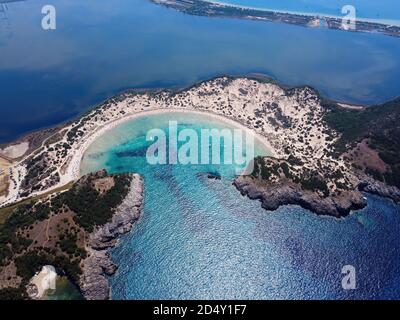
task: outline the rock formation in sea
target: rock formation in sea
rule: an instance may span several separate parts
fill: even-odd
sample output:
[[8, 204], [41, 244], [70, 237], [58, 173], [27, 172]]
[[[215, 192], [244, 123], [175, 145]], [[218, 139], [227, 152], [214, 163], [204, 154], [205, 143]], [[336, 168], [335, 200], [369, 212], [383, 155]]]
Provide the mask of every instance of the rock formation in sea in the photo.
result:
[[348, 215], [351, 211], [366, 207], [366, 202], [361, 193], [357, 190], [349, 191], [340, 196], [330, 197], [326, 197], [320, 196], [317, 192], [303, 189], [297, 184], [291, 183], [287, 183], [274, 185], [267, 182], [258, 180], [248, 176], [240, 176], [234, 180], [233, 185], [240, 191], [242, 195], [247, 196], [251, 199], [256, 200], [260, 200], [263, 208], [269, 211], [276, 211], [280, 206], [287, 205], [299, 205], [304, 208], [312, 211], [320, 215], [328, 215], [336, 217], [340, 217]]

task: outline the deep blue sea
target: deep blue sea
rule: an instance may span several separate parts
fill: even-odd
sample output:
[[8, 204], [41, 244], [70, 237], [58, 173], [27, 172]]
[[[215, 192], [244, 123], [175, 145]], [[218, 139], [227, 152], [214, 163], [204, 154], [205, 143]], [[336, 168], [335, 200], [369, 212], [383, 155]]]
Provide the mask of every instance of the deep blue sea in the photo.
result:
[[[150, 165], [146, 162], [145, 155], [149, 143], [144, 140], [149, 129], [158, 128], [166, 129], [168, 120], [178, 120], [179, 130], [190, 128], [198, 132], [203, 128], [231, 128], [226, 124], [201, 115], [176, 113], [140, 117], [125, 123], [108, 132], [94, 142], [85, 154], [81, 168], [83, 173], [105, 168], [110, 172], [138, 172], [145, 178], [145, 201], [143, 214], [131, 233], [127, 234], [112, 253], [113, 258], [119, 266], [117, 273], [110, 278], [113, 299], [369, 299], [400, 299], [400, 206], [376, 197], [368, 196], [368, 207], [344, 219], [321, 217], [296, 206], [285, 206], [274, 212], [268, 212], [261, 208], [260, 203], [243, 197], [231, 184], [232, 168], [228, 166], [216, 166]], [[356, 290], [343, 290], [341, 269], [344, 265], [353, 265], [356, 271]], [[221, 172], [222, 180], [210, 180], [201, 172]], [[256, 154], [268, 154], [268, 150], [256, 143]]]
[[[41, 28], [41, 8], [50, 2], [46, 0], [27, 0], [0, 5], [0, 142], [12, 140], [17, 136], [32, 130], [53, 125], [74, 117], [106, 98], [122, 90], [135, 87], [165, 87], [189, 85], [196, 81], [223, 74], [264, 73], [287, 85], [310, 85], [316, 87], [326, 97], [348, 102], [372, 104], [390, 99], [400, 94], [400, 39], [374, 34], [363, 34], [250, 21], [189, 16], [151, 3], [147, 0], [52, 0], [51, 4], [55, 6], [57, 15], [57, 30], [45, 31]], [[382, 18], [393, 19], [399, 17], [399, 4], [393, 0], [378, 1], [362, 0], [354, 2], [366, 10], [366, 15], [375, 18], [374, 7]], [[321, 3], [341, 4], [341, 1], [287, 1], [264, 1], [278, 10], [322, 11], [325, 6]], [[243, 4], [254, 5], [256, 0], [243, 0]]]

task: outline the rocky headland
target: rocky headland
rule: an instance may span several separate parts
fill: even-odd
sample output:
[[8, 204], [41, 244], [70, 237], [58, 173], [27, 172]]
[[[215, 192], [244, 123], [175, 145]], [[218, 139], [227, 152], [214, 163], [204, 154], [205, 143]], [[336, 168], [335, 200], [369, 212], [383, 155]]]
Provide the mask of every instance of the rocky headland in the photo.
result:
[[138, 174], [123, 174], [109, 175], [104, 169], [84, 176], [72, 184], [68, 190], [57, 192], [15, 205], [0, 228], [0, 299], [29, 299], [35, 291], [33, 277], [45, 266], [54, 266], [60, 275], [67, 276], [82, 294], [85, 299], [94, 300], [109, 299], [110, 293], [107, 276], [113, 275], [117, 268], [109, 254], [109, 249], [116, 245], [120, 236], [130, 231], [134, 223], [140, 216], [143, 203], [143, 180]]
[[124, 200], [116, 209], [111, 221], [102, 226], [98, 227], [94, 232], [90, 234], [86, 249], [88, 256], [82, 263], [82, 268], [83, 272], [80, 281], [81, 283], [80, 288], [85, 298], [89, 300], [102, 300], [109, 299], [110, 295], [110, 289], [107, 277], [115, 273], [117, 267], [111, 259], [108, 250], [114, 247], [117, 243], [120, 236], [129, 232], [132, 228], [133, 224], [140, 216], [143, 204], [143, 179], [138, 175], [132, 175], [132, 181], [128, 192]]
[[321, 215], [327, 215], [337, 217], [342, 217], [346, 216], [353, 210], [363, 209], [366, 205], [366, 201], [358, 190], [353, 190], [339, 196], [331, 197], [326, 197], [320, 196], [317, 192], [302, 189], [298, 184], [291, 183], [279, 184], [270, 184], [248, 176], [242, 176], [235, 179], [233, 183], [243, 196], [247, 196], [251, 199], [256, 200], [260, 200], [263, 208], [269, 211], [275, 211], [280, 207], [286, 205], [298, 205], [315, 213]]
[[109, 99], [80, 118], [43, 136], [43, 141], [36, 141], [37, 148], [31, 152], [27, 152], [22, 158], [9, 164], [8, 193], [0, 198], [0, 206], [10, 207], [17, 202], [65, 188], [69, 183], [79, 178], [81, 160], [86, 150], [94, 140], [116, 126], [135, 117], [163, 112], [201, 112], [213, 117], [219, 117], [245, 127], [255, 133], [270, 152], [271, 156], [258, 161], [255, 172], [251, 176], [238, 178], [235, 183], [242, 193], [254, 197], [256, 190], [270, 200], [264, 200], [264, 207], [274, 209], [277, 205], [298, 204], [319, 214], [346, 216], [351, 210], [364, 207], [365, 200], [361, 191], [374, 193], [398, 201], [400, 182], [400, 130], [398, 124], [400, 120], [400, 99], [374, 106], [352, 106], [325, 100], [312, 87], [285, 88], [262, 76], [244, 77], [230, 77], [224, 76], [201, 82], [188, 88], [177, 90], [131, 90]]
[[391, 199], [397, 203], [400, 203], [400, 192], [399, 188], [392, 186], [390, 186], [382, 182], [374, 180], [369, 178], [365, 178], [365, 180], [361, 181], [359, 185], [359, 190], [362, 191], [382, 197]]

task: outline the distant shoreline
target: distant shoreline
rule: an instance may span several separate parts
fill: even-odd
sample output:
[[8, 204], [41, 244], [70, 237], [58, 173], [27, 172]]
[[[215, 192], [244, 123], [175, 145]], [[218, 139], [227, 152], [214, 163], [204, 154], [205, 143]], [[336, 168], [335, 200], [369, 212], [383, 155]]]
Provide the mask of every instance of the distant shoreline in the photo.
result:
[[350, 32], [376, 33], [394, 37], [400, 37], [400, 23], [395, 25], [391, 24], [387, 24], [369, 19], [356, 19], [356, 29], [345, 29], [342, 25], [342, 21], [343, 17], [321, 14], [312, 14], [296, 12], [272, 10], [238, 5], [221, 2], [216, 2], [205, 0], [149, 0], [155, 4], [174, 9], [181, 12], [191, 15], [199, 16], [242, 19], [267, 22], [291, 24], [311, 28], [325, 28]]
[[[339, 19], [343, 17], [339, 15], [329, 14], [318, 12], [305, 12], [301, 11], [283, 10], [274, 9], [258, 7], [239, 5], [241, 4], [235, 4], [227, 2], [220, 1], [204, 0], [207, 2], [215, 4], [219, 4], [231, 7], [235, 7], [244, 9], [264, 11], [269, 12], [273, 12], [282, 14], [286, 14], [301, 15], [315, 17], [315, 16], [320, 17], [325, 17]], [[362, 18], [356, 18], [356, 21], [367, 22], [386, 25], [399, 26], [400, 28], [400, 20], [386, 19], [379, 19], [360, 17]]]

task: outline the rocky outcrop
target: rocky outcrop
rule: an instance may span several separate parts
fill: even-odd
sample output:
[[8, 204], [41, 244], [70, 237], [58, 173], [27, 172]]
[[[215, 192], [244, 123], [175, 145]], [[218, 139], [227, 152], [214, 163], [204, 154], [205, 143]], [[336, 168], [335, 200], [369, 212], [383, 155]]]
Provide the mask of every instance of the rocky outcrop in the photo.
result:
[[121, 204], [115, 211], [112, 221], [98, 228], [90, 235], [87, 247], [88, 257], [82, 262], [82, 275], [80, 281], [80, 288], [85, 298], [89, 300], [104, 300], [109, 299], [110, 293], [110, 289], [107, 277], [115, 273], [117, 267], [112, 260], [109, 254], [108, 250], [116, 245], [120, 236], [130, 231], [134, 223], [140, 216], [143, 203], [143, 180], [138, 174], [132, 174], [132, 181], [127, 195]]
[[380, 196], [381, 197], [389, 198], [398, 203], [400, 203], [400, 190], [397, 188], [393, 186], [389, 186], [383, 183], [376, 180], [370, 179], [366, 179], [359, 184], [359, 190], [376, 195]]
[[217, 172], [200, 172], [195, 175], [201, 179], [217, 180], [221, 180], [222, 179], [221, 175]]
[[247, 176], [240, 176], [234, 180], [233, 184], [243, 195], [247, 196], [251, 199], [256, 199], [260, 200], [264, 209], [273, 211], [284, 205], [298, 205], [304, 208], [312, 211], [320, 215], [327, 215], [337, 217], [342, 217], [348, 215], [352, 210], [356, 210], [366, 207], [366, 202], [360, 191], [356, 190], [344, 193], [340, 196], [330, 197], [322, 197], [315, 192], [301, 189], [299, 185], [293, 183], [281, 184], [273, 184]]

